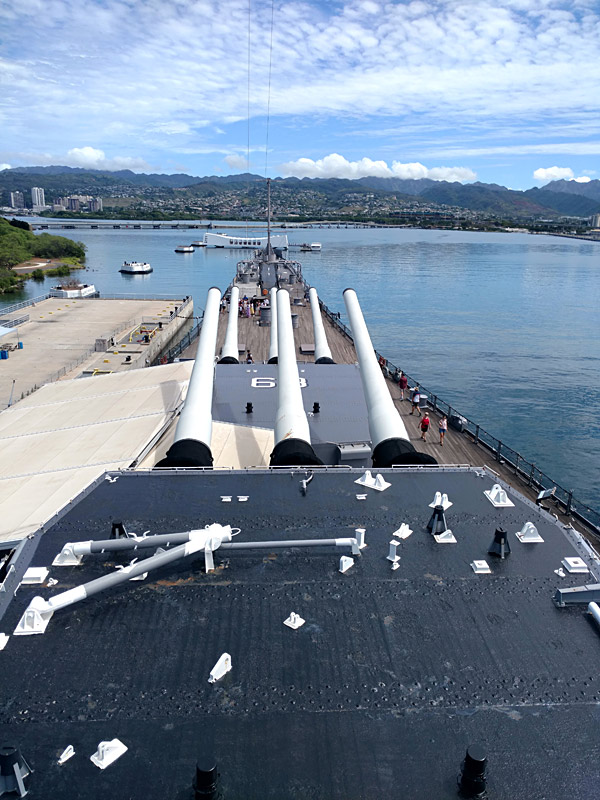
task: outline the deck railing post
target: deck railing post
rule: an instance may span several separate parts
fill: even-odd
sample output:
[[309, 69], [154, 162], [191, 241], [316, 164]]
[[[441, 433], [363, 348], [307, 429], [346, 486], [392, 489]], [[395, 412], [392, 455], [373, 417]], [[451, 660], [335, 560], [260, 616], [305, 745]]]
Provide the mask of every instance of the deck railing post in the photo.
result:
[[436, 411], [437, 409], [437, 396], [435, 395], [433, 395], [432, 401], [433, 399], [432, 406], [433, 411]]
[[572, 509], [573, 491], [569, 491], [568, 493], [566, 506], [565, 508], [565, 512], [568, 516], [570, 514]]
[[535, 464], [532, 463], [528, 481], [528, 485], [531, 486], [532, 483], [535, 470]]
[[501, 441], [498, 441], [498, 443], [496, 451], [496, 460], [500, 461], [502, 459], [500, 459], [502, 443]]
[[521, 459], [521, 457], [519, 453], [517, 453], [516, 456], [515, 468], [515, 472], [516, 474], [519, 470], [519, 463]]
[[478, 444], [477, 443], [479, 442], [480, 426], [478, 425], [476, 425], [474, 440], [474, 443]]

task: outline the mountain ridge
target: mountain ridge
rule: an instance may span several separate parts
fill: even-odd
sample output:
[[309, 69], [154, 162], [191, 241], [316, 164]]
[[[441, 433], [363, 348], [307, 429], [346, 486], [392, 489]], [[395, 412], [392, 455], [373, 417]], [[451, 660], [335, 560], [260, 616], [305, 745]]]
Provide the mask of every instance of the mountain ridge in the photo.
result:
[[[600, 179], [583, 183], [561, 180], [525, 190], [513, 190], [498, 184], [487, 184], [479, 181], [467, 184], [423, 178], [419, 179], [385, 178], [369, 176], [356, 179], [338, 178], [273, 178], [273, 190], [310, 190], [344, 204], [348, 195], [355, 195], [355, 201], [373, 192], [382, 197], [393, 195], [398, 203], [414, 202], [435, 206], [451, 206], [486, 214], [512, 217], [556, 215], [588, 217], [600, 212]], [[186, 191], [193, 197], [205, 192], [235, 190], [240, 191], [250, 186], [254, 189], [265, 181], [262, 176], [251, 173], [222, 176], [194, 176], [183, 173], [136, 173], [127, 169], [114, 171], [53, 165], [45, 166], [18, 167], [0, 172], [0, 205], [8, 205], [10, 191], [29, 191], [35, 184], [53, 194], [91, 194], [107, 197], [118, 190], [160, 191], [172, 196]]]

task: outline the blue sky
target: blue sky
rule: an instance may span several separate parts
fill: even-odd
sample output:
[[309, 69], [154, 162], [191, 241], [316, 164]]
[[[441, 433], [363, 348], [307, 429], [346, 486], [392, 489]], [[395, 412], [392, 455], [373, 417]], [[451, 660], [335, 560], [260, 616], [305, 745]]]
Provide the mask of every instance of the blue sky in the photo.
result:
[[0, 4], [0, 167], [57, 164], [107, 169], [129, 168], [141, 172], [186, 172], [194, 175], [231, 174], [246, 170], [271, 176], [352, 177], [371, 175], [493, 182], [518, 189], [539, 186], [558, 176], [583, 181], [600, 177], [600, 3], [587, 0], [512, 0], [502, 3], [449, 0], [403, 2], [370, 0], [319, 2], [310, 0], [178, 0], [31, 0]]

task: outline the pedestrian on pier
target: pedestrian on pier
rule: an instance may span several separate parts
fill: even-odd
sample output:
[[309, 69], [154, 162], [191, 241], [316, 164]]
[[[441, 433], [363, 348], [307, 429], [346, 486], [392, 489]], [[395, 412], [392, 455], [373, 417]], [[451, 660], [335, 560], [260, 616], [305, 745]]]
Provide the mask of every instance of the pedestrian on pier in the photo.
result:
[[443, 415], [439, 421], [439, 426], [440, 446], [443, 446], [444, 438], [447, 431], [448, 424], [446, 415]]
[[419, 416], [422, 416], [420, 405], [420, 399], [421, 395], [418, 383], [412, 390], [412, 394], [411, 398], [412, 404], [410, 415], [414, 414], [415, 408], [418, 412]]
[[421, 432], [421, 439], [426, 442], [426, 435], [430, 425], [430, 419], [427, 410], [426, 410], [424, 415], [420, 424]]

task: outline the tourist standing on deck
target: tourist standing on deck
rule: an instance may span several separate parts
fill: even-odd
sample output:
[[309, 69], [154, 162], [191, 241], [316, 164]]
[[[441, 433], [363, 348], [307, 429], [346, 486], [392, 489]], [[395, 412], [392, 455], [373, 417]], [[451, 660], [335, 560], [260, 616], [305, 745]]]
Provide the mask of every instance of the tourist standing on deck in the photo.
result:
[[447, 431], [448, 424], [446, 415], [443, 415], [439, 421], [439, 426], [440, 446], [443, 446], [444, 438]]
[[398, 381], [399, 386], [401, 394], [401, 400], [404, 400], [404, 393], [407, 388], [408, 380], [406, 376], [402, 370]]
[[412, 394], [411, 398], [412, 404], [410, 415], [414, 415], [413, 414], [416, 408], [420, 416], [422, 416], [420, 408], [420, 399], [421, 395], [418, 383], [412, 390]]
[[426, 435], [430, 425], [430, 419], [427, 410], [426, 410], [424, 415], [420, 424], [421, 432], [421, 439], [426, 442]]

